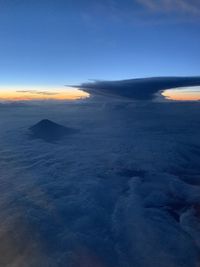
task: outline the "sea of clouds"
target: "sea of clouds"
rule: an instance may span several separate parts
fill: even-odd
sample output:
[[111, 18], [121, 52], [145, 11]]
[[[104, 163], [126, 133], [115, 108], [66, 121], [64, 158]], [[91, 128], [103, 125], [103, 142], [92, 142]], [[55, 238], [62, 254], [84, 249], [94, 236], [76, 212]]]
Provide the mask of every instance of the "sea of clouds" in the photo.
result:
[[[9, 267], [146, 267], [200, 267], [200, 111], [200, 104], [171, 102], [157, 103], [141, 101], [137, 102], [117, 99], [113, 100], [104, 97], [65, 103], [1, 104], [0, 109], [0, 257], [0, 266]], [[55, 142], [46, 142], [41, 139], [30, 138], [29, 128], [43, 119], [48, 119], [67, 127], [79, 130], [75, 134], [69, 135]]]

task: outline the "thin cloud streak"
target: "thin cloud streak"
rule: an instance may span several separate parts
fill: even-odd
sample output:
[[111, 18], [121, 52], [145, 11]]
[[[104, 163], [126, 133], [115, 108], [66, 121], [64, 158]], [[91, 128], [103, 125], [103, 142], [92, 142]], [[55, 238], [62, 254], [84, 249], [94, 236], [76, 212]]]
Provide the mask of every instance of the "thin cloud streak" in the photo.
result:
[[59, 94], [56, 92], [44, 91], [30, 90], [29, 90], [18, 90], [15, 92], [20, 93], [28, 93], [33, 94], [48, 95], [55, 95]]

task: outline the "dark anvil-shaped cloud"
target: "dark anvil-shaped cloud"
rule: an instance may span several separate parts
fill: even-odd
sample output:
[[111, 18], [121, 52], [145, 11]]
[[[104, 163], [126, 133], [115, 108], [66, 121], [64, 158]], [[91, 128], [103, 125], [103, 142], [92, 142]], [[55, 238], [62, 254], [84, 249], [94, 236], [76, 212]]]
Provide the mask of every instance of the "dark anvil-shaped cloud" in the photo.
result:
[[152, 100], [158, 92], [168, 89], [175, 88], [191, 86], [200, 86], [200, 76], [196, 77], [160, 77], [144, 78], [124, 80], [114, 81], [96, 81], [92, 82], [84, 83], [78, 86], [75, 86], [91, 94], [96, 94], [117, 96], [129, 98], [139, 100]]

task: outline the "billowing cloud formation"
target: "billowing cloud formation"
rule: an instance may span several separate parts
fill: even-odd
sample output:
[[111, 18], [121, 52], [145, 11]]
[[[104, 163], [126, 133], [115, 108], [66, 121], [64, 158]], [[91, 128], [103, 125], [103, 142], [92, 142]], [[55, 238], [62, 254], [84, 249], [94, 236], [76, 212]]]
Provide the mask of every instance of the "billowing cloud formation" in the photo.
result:
[[160, 78], [154, 77], [156, 78], [147, 78], [135, 79], [116, 81], [99, 81], [84, 83], [77, 87], [82, 89], [91, 94], [97, 94], [112, 95], [125, 97], [133, 99], [142, 100], [149, 100], [154, 98], [155, 94], [162, 90], [181, 87], [192, 86], [196, 86], [200, 85], [200, 77], [158, 77]]
[[[200, 130], [199, 123], [200, 107], [199, 103], [156, 103], [148, 102], [143, 105], [137, 102], [126, 104], [120, 99], [114, 102], [109, 97], [109, 102], [103, 103], [92, 98], [86, 102], [55, 105], [38, 105], [37, 108], [29, 106], [9, 107], [1, 109], [0, 153], [0, 234], [0, 266], [25, 267], [134, 267], [199, 267], [200, 233], [200, 165]], [[79, 129], [76, 135], [67, 135], [55, 143], [48, 143], [40, 139], [29, 139], [29, 128], [43, 118], [47, 118], [64, 126]]]
[[169, 12], [174, 11], [180, 13], [180, 12], [183, 13], [200, 14], [200, 2], [197, 0], [138, 0], [136, 1], [152, 11], [159, 12]]

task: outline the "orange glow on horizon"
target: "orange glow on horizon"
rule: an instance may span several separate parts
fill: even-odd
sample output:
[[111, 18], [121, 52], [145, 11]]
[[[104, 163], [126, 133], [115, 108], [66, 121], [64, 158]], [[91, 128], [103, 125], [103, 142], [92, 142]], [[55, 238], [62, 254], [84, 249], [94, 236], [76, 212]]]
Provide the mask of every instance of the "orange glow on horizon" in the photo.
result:
[[37, 89], [23, 88], [17, 87], [19, 88], [7, 88], [7, 89], [0, 87], [0, 101], [29, 101], [33, 100], [37, 101], [46, 100], [77, 100], [89, 97], [89, 94], [83, 91], [73, 88], [49, 89], [50, 90], [46, 89], [44, 90], [43, 88]]
[[197, 87], [199, 88], [195, 90], [190, 87], [190, 88], [171, 89], [163, 91], [162, 94], [165, 98], [169, 100], [182, 101], [200, 101], [200, 87]]

